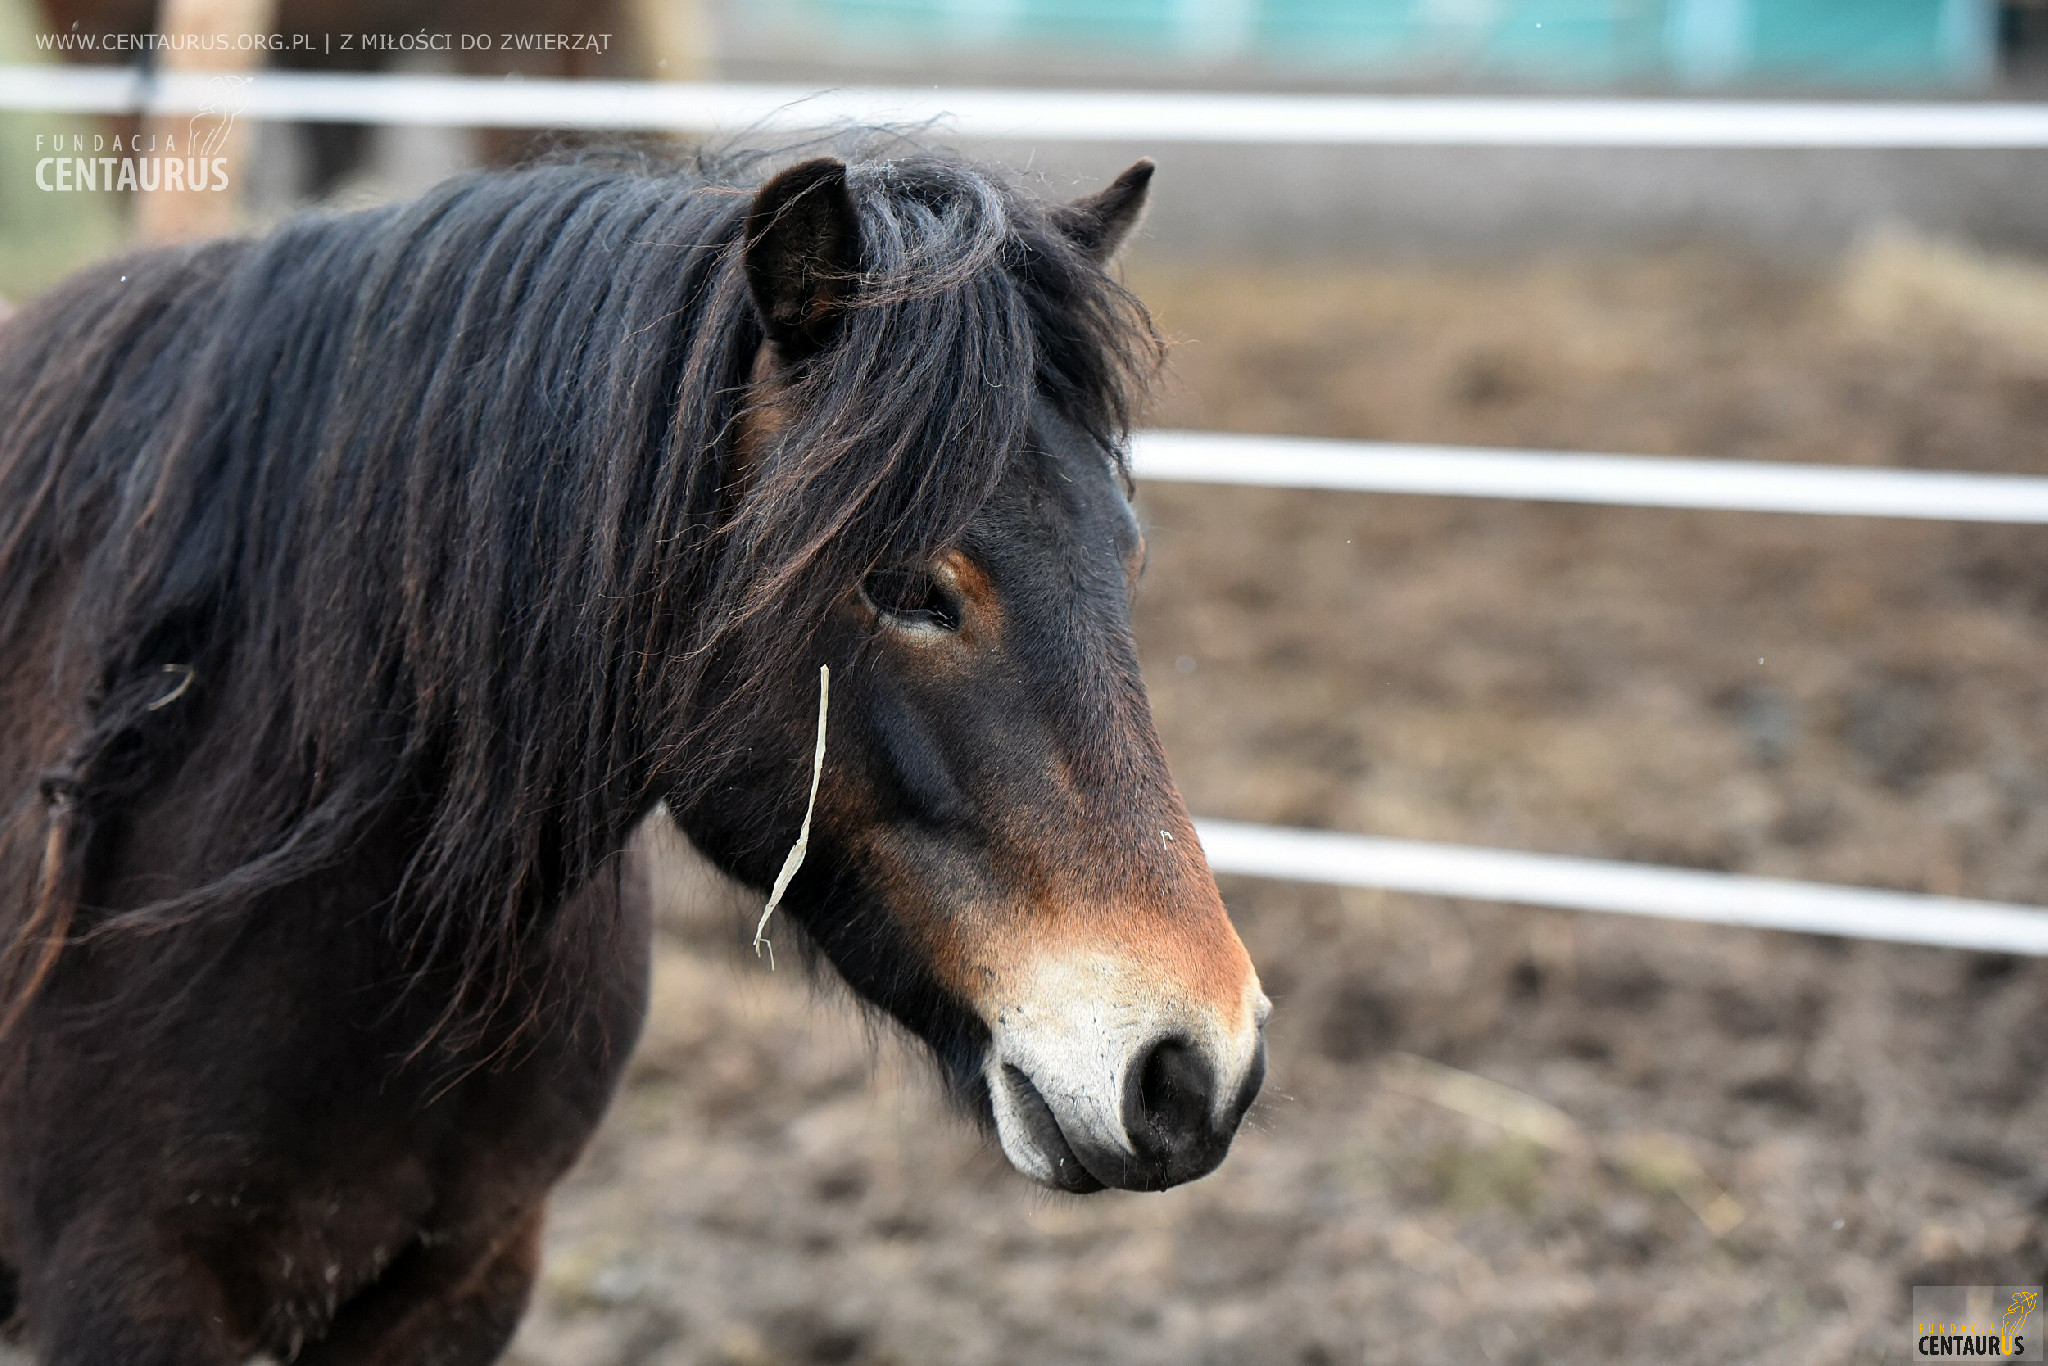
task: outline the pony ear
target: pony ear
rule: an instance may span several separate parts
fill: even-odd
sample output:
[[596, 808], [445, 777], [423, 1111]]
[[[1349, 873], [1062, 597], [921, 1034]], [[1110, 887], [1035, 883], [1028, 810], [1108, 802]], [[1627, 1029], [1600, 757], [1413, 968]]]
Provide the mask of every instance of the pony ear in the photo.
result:
[[752, 295], [769, 337], [785, 361], [800, 361], [824, 347], [831, 339], [851, 297], [859, 268], [859, 231], [857, 211], [847, 187], [845, 164], [826, 156], [807, 161], [779, 173], [758, 191], [746, 219], [744, 260]]
[[1055, 221], [1067, 237], [1089, 257], [1105, 265], [1119, 251], [1143, 215], [1155, 166], [1151, 159], [1140, 159], [1102, 190], [1054, 210]]

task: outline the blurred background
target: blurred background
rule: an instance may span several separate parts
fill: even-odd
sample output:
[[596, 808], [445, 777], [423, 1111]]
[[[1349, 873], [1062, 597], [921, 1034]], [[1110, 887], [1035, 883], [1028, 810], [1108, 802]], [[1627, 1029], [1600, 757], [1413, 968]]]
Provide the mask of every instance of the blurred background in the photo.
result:
[[[1224, 892], [1277, 1003], [1267, 1096], [1218, 1175], [1167, 1195], [1056, 1199], [1030, 1189], [938, 1103], [916, 1060], [827, 986], [768, 972], [743, 947], [752, 916], [716, 887], [665, 881], [653, 1021], [617, 1112], [557, 1204], [543, 1283], [513, 1359], [524, 1364], [1015, 1363], [1843, 1362], [1910, 1359], [1913, 1284], [2039, 1284], [2048, 1274], [2048, 966], [2032, 959], [1228, 879]], [[2048, 904], [2048, 531], [2017, 527], [1155, 485], [1138, 491], [1152, 554], [1137, 623], [1155, 707], [1177, 775], [1198, 815]], [[1122, 266], [1174, 344], [1151, 421], [1206, 430], [2048, 475], [2048, 154], [2032, 151], [1803, 151], [977, 144], [1045, 194], [1077, 194], [1142, 154], [1162, 163], [1153, 215]], [[625, 0], [477, 8], [280, 3], [278, 30], [611, 33], [603, 53], [406, 55], [357, 65], [384, 70], [892, 85], [1968, 101], [2048, 99], [2048, 3], [2038, 0]], [[525, 133], [250, 125], [234, 214], [257, 227], [310, 202], [369, 203], [536, 145]], [[172, 235], [123, 196], [30, 191], [37, 136], [113, 131], [113, 120], [0, 114], [0, 293], [17, 299], [143, 235]], [[0, 64], [59, 61], [48, 34], [149, 28], [151, 4], [0, 0]]]
[[[1342, 92], [1874, 97], [2035, 98], [2048, 90], [2048, 0], [505, 0], [163, 0], [202, 21], [235, 15], [306, 43], [274, 63], [295, 70], [760, 81], [817, 89], [856, 85], [1207, 89]], [[1171, 147], [1146, 243], [1152, 252], [1270, 258], [1369, 251], [1378, 257], [1479, 257], [1662, 244], [1711, 236], [1785, 259], [1836, 255], [1876, 224], [1902, 225], [1988, 247], [2048, 252], [2048, 156], [2008, 151], [1769, 151], [1301, 146], [1249, 144]], [[408, 195], [467, 163], [512, 158], [534, 143], [533, 132], [331, 125], [258, 125], [238, 135], [240, 207], [248, 221], [267, 222], [308, 199]], [[0, 115], [0, 293], [19, 295], [105, 247], [123, 207], [103, 196], [18, 194], [37, 134], [76, 126], [44, 115]], [[108, 54], [108, 35], [146, 33], [158, 22], [158, 0], [0, 0], [0, 62], [141, 62], [135, 49]], [[1061, 188], [1100, 179], [1158, 146], [1093, 143], [978, 147]], [[448, 35], [447, 50], [399, 51], [416, 34]], [[549, 52], [533, 44], [540, 35], [604, 42]], [[386, 45], [340, 50], [345, 33]], [[530, 40], [507, 52], [502, 30]]]

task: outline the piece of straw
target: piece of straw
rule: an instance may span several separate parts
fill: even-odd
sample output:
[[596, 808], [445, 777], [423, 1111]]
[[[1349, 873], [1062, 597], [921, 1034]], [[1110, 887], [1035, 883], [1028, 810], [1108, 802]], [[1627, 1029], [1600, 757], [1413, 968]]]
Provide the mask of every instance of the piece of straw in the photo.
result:
[[1560, 1153], [1584, 1152], [1587, 1143], [1577, 1123], [1563, 1111], [1535, 1097], [1492, 1080], [1411, 1054], [1398, 1052], [1389, 1055], [1382, 1068], [1381, 1079], [1388, 1089], [1424, 1100], [1491, 1125], [1513, 1135]]
[[191, 686], [195, 677], [195, 671], [188, 665], [164, 665], [160, 671], [178, 676], [178, 681], [170, 692], [148, 705], [145, 710], [152, 712], [160, 710], [177, 701]]
[[829, 666], [821, 664], [817, 730], [812, 776], [807, 804], [796, 842], [789, 851], [772, 887], [771, 893], [758, 922], [754, 938], [754, 946], [758, 959], [766, 949], [770, 970], [775, 970], [772, 943], [766, 939], [765, 932], [771, 918], [804, 859], [807, 849], [812, 817], [825, 758], [829, 701]]

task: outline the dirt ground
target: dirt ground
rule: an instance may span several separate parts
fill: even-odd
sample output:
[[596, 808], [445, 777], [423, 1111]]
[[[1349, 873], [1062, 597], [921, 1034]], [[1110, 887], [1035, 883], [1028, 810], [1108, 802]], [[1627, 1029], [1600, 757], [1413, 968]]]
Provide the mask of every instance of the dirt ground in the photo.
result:
[[[616, 1112], [556, 1204], [543, 1280], [512, 1359], [522, 1366], [951, 1366], [1902, 1361], [1912, 1284], [2039, 1283], [2048, 1272], [2048, 962], [1230, 880], [1224, 892], [1277, 1003], [1266, 1095], [1220, 1173], [1170, 1194], [1056, 1198], [1034, 1190], [939, 1105], [914, 1056], [840, 1000], [744, 952], [746, 914], [715, 895], [678, 896], [663, 917], [653, 1020]], [[1216, 816], [2048, 903], [2048, 532], [2010, 528], [1154, 486], [1139, 495], [1152, 550], [1138, 627], [1164, 739], [1195, 811]], [[2048, 274], [1892, 241], [1832, 270], [1792, 275], [1711, 250], [1449, 270], [1139, 268], [1133, 277], [1179, 344], [1157, 418], [1167, 426], [2048, 473]]]
[[[755, 965], [731, 911], [670, 914], [652, 1028], [619, 1110], [557, 1205], [544, 1284], [514, 1358], [525, 1366], [650, 1363], [1275, 1363], [1894, 1361], [1908, 1357], [1912, 1284], [2040, 1282], [2047, 1271], [2048, 963], [1244, 881], [1224, 890], [1277, 1003], [1267, 1097], [1219, 1174], [1168, 1195], [1056, 1199], [1031, 1190], [936, 1104], [915, 1063], [841, 1003]], [[1219, 816], [2048, 902], [2048, 544], [2027, 529], [1152, 486], [1140, 492], [1152, 549], [1139, 630], [1164, 738], [1195, 810]], [[1712, 252], [1448, 271], [1140, 269], [1135, 278], [1179, 343], [1162, 423], [1253, 431], [2048, 472], [2048, 360], [2005, 306], [2029, 281], [1894, 243], [1831, 272], [1795, 277]]]

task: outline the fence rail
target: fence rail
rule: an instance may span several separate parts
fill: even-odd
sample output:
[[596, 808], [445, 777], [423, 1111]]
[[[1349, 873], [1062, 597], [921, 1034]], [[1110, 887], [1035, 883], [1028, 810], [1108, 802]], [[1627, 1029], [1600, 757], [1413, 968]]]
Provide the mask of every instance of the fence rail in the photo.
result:
[[[1285, 488], [1523, 499], [1611, 505], [2048, 524], [2048, 479], [1947, 472], [1379, 443], [1181, 431], [1140, 432], [1132, 443], [1133, 472], [1142, 480]], [[1201, 819], [1196, 825], [1213, 870], [1223, 874], [1975, 950], [2048, 957], [2048, 910], [2006, 903], [1501, 850]]]
[[632, 82], [264, 71], [230, 94], [206, 74], [107, 67], [0, 66], [0, 109], [100, 114], [233, 112], [244, 118], [283, 121], [681, 131], [697, 133], [797, 133], [857, 124], [926, 125], [950, 137], [1066, 142], [1770, 149], [2048, 149], [2048, 105], [2013, 102], [1864, 102], [1653, 99], [1469, 98], [864, 87], [829, 90], [778, 84]]
[[1195, 823], [1212, 869], [1223, 874], [1716, 924], [2048, 957], [2048, 911], [2016, 904], [1493, 849], [1200, 819]]
[[1132, 445], [1133, 471], [1140, 479], [1306, 489], [1519, 499], [1614, 505], [2033, 524], [2048, 523], [2048, 478], [1830, 465], [1714, 460], [1405, 444], [1181, 431], [1151, 431], [1138, 434]]

